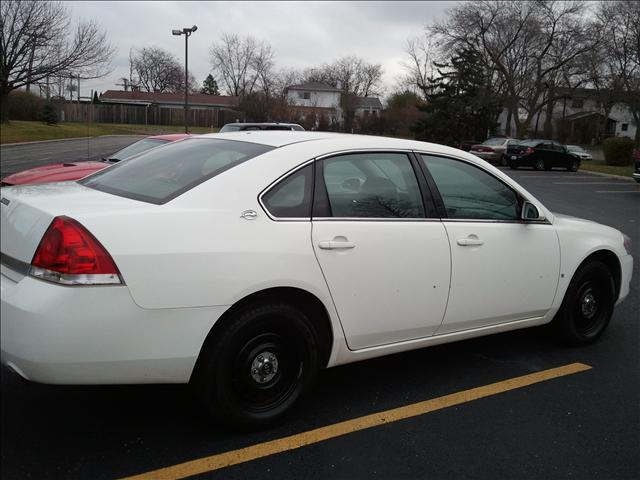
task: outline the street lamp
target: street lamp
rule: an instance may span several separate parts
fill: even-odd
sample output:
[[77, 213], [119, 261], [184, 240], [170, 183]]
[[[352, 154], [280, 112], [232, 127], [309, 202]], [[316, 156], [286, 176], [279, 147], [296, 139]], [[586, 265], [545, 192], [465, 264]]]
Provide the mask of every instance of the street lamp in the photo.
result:
[[197, 26], [193, 25], [191, 28], [175, 29], [172, 30], [172, 35], [179, 36], [185, 34], [185, 87], [184, 106], [185, 128], [185, 134], [189, 133], [188, 130], [188, 38], [191, 34], [197, 30]]

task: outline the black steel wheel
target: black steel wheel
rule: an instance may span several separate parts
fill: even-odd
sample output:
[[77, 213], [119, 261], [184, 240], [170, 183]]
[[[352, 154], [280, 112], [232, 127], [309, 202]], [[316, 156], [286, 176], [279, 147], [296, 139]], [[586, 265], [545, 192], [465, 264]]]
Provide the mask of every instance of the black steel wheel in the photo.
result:
[[193, 381], [197, 394], [207, 411], [215, 420], [235, 427], [258, 428], [274, 422], [287, 413], [301, 396], [310, 389], [316, 377], [319, 364], [317, 337], [312, 324], [304, 313], [289, 304], [265, 304], [244, 310], [224, 329], [199, 362], [198, 369]]
[[599, 261], [592, 261], [580, 267], [570, 283], [560, 310], [554, 319], [554, 323], [558, 332], [565, 341], [573, 345], [581, 345], [593, 342], [604, 332], [611, 318], [615, 302], [615, 285], [611, 272], [605, 264]]

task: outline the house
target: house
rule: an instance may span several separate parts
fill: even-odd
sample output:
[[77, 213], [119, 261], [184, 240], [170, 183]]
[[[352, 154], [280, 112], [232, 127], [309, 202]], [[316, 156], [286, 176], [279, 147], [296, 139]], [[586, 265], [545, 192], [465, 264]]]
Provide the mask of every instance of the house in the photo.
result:
[[[184, 108], [184, 93], [166, 93], [134, 91], [124, 91], [108, 90], [100, 95], [100, 103], [136, 105], [154, 105], [164, 108]], [[217, 96], [197, 93], [195, 94], [189, 94], [189, 109], [234, 108], [238, 106], [239, 98], [235, 96]]]
[[[622, 136], [634, 139], [637, 127], [632, 113], [626, 104], [619, 102], [614, 103], [607, 114], [604, 102], [611, 92], [585, 88], [558, 88], [555, 93], [559, 98], [555, 103], [552, 111], [551, 136], [556, 139], [567, 142], [585, 144], [596, 143], [607, 137], [614, 136]], [[545, 134], [544, 129], [547, 111], [544, 107], [534, 118], [530, 126], [529, 137], [538, 137]], [[506, 110], [499, 117], [500, 130], [504, 133], [506, 125]], [[515, 133], [515, 126], [513, 122], [511, 131]], [[525, 116], [522, 111], [520, 117]]]
[[[318, 82], [309, 82], [304, 84], [291, 86], [287, 88], [287, 100], [289, 104], [301, 113], [305, 117], [310, 114], [315, 115], [316, 119], [324, 115], [330, 123], [336, 123], [341, 124], [344, 120], [344, 104], [342, 97], [343, 93], [341, 89], [337, 88]], [[348, 101], [354, 105], [347, 108], [355, 108], [354, 113], [355, 117], [363, 117], [367, 115], [380, 115], [383, 108], [379, 99], [375, 97], [351, 97], [353, 101]]]
[[375, 97], [357, 97], [356, 104], [355, 117], [363, 117], [369, 115], [379, 116], [383, 109], [382, 103], [380, 102], [379, 98]]
[[304, 84], [291, 86], [287, 88], [287, 102], [304, 116], [311, 114], [318, 118], [324, 114], [330, 123], [341, 123], [343, 118], [343, 113], [341, 107], [341, 90], [319, 82], [309, 82]]

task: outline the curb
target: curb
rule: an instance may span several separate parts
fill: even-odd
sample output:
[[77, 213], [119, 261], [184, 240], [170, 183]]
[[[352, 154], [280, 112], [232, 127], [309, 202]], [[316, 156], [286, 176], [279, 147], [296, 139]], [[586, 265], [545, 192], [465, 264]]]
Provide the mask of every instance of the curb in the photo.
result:
[[73, 140], [82, 140], [95, 138], [112, 137], [125, 137], [148, 136], [144, 134], [111, 134], [109, 135], [90, 136], [84, 137], [72, 137], [66, 138], [45, 140], [39, 141], [23, 142], [9, 143], [1, 144], [0, 148], [5, 148], [14, 146], [29, 145], [33, 145], [45, 143], [50, 143], [66, 141]]

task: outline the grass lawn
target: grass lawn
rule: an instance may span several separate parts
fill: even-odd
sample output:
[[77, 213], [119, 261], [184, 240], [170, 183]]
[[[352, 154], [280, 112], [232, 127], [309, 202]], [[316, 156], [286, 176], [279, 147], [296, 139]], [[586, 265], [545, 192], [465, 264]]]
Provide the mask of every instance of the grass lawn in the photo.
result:
[[627, 177], [631, 177], [634, 168], [633, 165], [623, 166], [614, 166], [606, 165], [604, 161], [592, 160], [582, 160], [580, 168], [582, 170], [590, 171], [609, 174], [622, 176]]
[[[143, 125], [86, 123], [67, 122], [54, 125], [47, 125], [41, 122], [27, 121], [12, 121], [8, 124], [0, 125], [0, 144], [70, 138], [99, 136], [104, 135], [133, 135], [137, 134], [146, 135], [152, 135], [172, 133], [181, 133], [185, 130], [183, 126]], [[213, 133], [219, 130], [202, 127], [191, 127], [190, 132], [195, 133]]]

